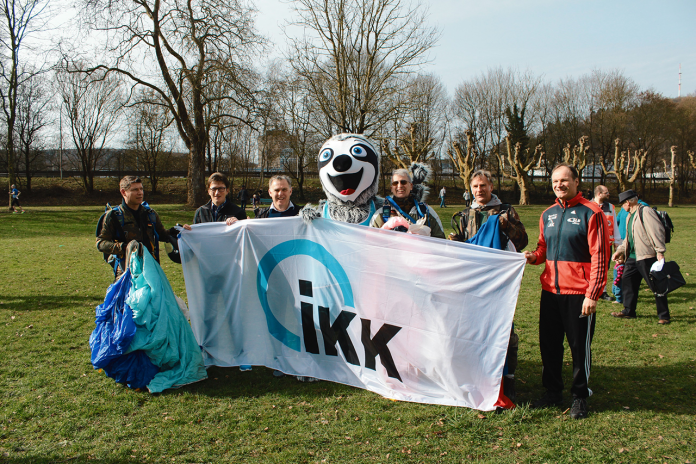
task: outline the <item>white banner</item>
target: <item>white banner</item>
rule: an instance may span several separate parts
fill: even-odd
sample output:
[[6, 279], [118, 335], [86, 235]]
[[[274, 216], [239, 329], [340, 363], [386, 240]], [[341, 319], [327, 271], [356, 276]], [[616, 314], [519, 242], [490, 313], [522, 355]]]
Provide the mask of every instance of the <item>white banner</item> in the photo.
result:
[[513, 317], [525, 263], [523, 255], [449, 241], [319, 219], [308, 226], [298, 217], [240, 221], [232, 226], [216, 223], [194, 225], [191, 231], [183, 231], [179, 240], [192, 327], [208, 366], [263, 365], [293, 375], [309, 376], [363, 388], [391, 399], [492, 410], [497, 399]]

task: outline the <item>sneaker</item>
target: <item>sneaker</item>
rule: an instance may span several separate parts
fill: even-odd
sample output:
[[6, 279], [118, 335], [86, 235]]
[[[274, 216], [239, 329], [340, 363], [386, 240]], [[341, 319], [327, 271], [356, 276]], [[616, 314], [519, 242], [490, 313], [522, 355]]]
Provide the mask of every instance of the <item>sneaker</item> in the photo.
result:
[[554, 407], [561, 407], [563, 403], [562, 396], [560, 393], [552, 393], [547, 391], [544, 396], [539, 399], [531, 404], [531, 409], [540, 409]]
[[600, 296], [600, 300], [601, 299], [605, 301], [613, 301], [613, 298], [606, 292], [605, 292]]
[[587, 401], [583, 398], [575, 398], [572, 404], [570, 414], [571, 419], [583, 419], [587, 417], [588, 413]]
[[239, 367], [240, 371], [244, 372], [253, 370], [251, 365], [240, 365]]
[[274, 370], [273, 373], [273, 377], [277, 378], [281, 378], [285, 376], [286, 375], [282, 372], [278, 370]]

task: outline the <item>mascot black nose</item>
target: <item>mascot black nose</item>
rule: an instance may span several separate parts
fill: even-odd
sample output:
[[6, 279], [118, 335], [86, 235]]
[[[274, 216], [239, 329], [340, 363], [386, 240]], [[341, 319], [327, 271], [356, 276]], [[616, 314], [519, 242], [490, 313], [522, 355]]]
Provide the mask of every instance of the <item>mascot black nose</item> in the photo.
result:
[[333, 165], [334, 169], [338, 172], [344, 172], [350, 169], [352, 165], [352, 158], [347, 155], [340, 155], [333, 160]]

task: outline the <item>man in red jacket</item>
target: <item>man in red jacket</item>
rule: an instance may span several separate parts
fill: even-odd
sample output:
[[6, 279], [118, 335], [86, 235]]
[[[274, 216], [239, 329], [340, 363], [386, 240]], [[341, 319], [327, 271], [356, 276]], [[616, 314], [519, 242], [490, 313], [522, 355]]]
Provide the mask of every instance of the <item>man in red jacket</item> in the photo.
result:
[[604, 214], [597, 204], [585, 199], [579, 189], [578, 173], [573, 166], [562, 163], [555, 167], [552, 173], [552, 186], [557, 199], [555, 203], [542, 213], [540, 220], [540, 234], [536, 251], [524, 253], [528, 264], [547, 264], [540, 278], [542, 286], [539, 325], [540, 348], [543, 367], [542, 380], [547, 393], [540, 399], [532, 404], [532, 408], [539, 408], [562, 405], [563, 382], [562, 377], [564, 334], [568, 341], [573, 359], [573, 378], [571, 392], [574, 398], [571, 409], [571, 418], [580, 419], [587, 417], [587, 398], [592, 393], [588, 386], [591, 361], [590, 348], [594, 330], [596, 306], [605, 288], [610, 254], [609, 234]]

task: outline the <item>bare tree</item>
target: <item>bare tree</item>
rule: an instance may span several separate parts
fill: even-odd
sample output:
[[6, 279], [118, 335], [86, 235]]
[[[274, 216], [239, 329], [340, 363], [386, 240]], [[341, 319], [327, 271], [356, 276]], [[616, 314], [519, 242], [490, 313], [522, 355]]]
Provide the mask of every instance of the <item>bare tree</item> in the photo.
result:
[[[0, 11], [4, 25], [0, 31], [0, 44], [2, 56], [0, 60], [0, 96], [5, 118], [6, 139], [6, 153], [8, 169], [8, 186], [14, 184], [16, 175], [15, 168], [16, 164], [15, 155], [15, 125], [17, 117], [18, 91], [21, 85], [34, 74], [26, 68], [22, 73], [21, 66], [20, 53], [28, 36], [32, 35], [43, 26], [43, 16], [49, 0], [3, 0], [0, 4]], [[11, 196], [8, 202], [11, 209]]]
[[311, 166], [316, 166], [318, 152], [325, 138], [322, 134], [315, 129], [315, 124], [319, 111], [308, 89], [307, 82], [294, 74], [286, 77], [279, 93], [279, 108], [282, 119], [283, 127], [288, 136], [288, 144], [292, 155], [282, 157], [281, 162], [284, 168], [296, 182], [300, 199], [305, 200], [304, 184], [307, 171]]
[[[507, 157], [507, 161], [512, 169], [512, 174], [507, 174], [504, 168], [502, 171], [504, 176], [515, 181], [520, 189], [520, 196], [519, 205], [529, 205], [529, 199], [528, 192], [530, 185], [528, 171], [531, 169], [539, 169], [541, 166], [541, 161], [544, 157], [544, 153], [541, 145], [537, 145], [533, 153], [529, 155], [529, 147], [523, 150], [521, 142], [517, 142], [513, 149], [510, 137], [506, 137]], [[505, 159], [498, 156], [499, 162], [501, 166], [505, 167]]]
[[447, 105], [444, 87], [440, 79], [431, 74], [422, 74], [410, 79], [407, 86], [401, 95], [395, 96], [402, 101], [389, 126], [393, 126], [392, 135], [388, 136], [382, 130], [381, 141], [382, 149], [395, 165], [406, 169], [414, 162], [426, 163], [435, 157], [444, 139], [445, 115]]
[[612, 170], [608, 170], [603, 160], [599, 160], [605, 175], [613, 174], [619, 183], [621, 191], [625, 191], [632, 187], [633, 184], [644, 169], [647, 153], [643, 150], [634, 150], [632, 156], [630, 148], [625, 151], [620, 150], [621, 141], [617, 138], [615, 141], [615, 149], [613, 161]]
[[[253, 92], [248, 83], [247, 69], [252, 54], [263, 40], [255, 33], [253, 25], [253, 10], [240, 0], [134, 0], [129, 2], [108, 0], [80, 0], [85, 7], [83, 20], [95, 29], [107, 32], [112, 39], [102, 64], [83, 70], [89, 72], [102, 70], [127, 77], [136, 86], [143, 86], [156, 92], [169, 110], [179, 134], [189, 152], [188, 175], [188, 205], [195, 206], [205, 201], [205, 156], [208, 139], [205, 107], [218, 99], [227, 99], [242, 107], [249, 108], [253, 105]], [[210, 90], [216, 79], [223, 79], [229, 82], [230, 93], [222, 96]], [[229, 115], [246, 123], [251, 122], [237, 113]]]
[[582, 172], [587, 164], [587, 152], [589, 148], [587, 144], [589, 140], [589, 136], [583, 136], [579, 138], [578, 145], [572, 146], [568, 143], [563, 150], [563, 162], [572, 166], [577, 170], [579, 178], [580, 180], [582, 177]]
[[43, 156], [42, 146], [40, 142], [40, 134], [49, 123], [48, 112], [53, 102], [53, 94], [49, 91], [47, 82], [41, 77], [35, 74], [23, 82], [18, 91], [17, 116], [15, 130], [19, 144], [19, 150], [24, 166], [27, 191], [31, 191], [31, 182], [37, 163]]
[[[540, 116], [547, 111], [545, 107], [547, 100], [545, 93], [540, 93], [543, 88], [541, 78], [527, 71], [523, 72], [513, 69], [492, 68], [477, 77], [463, 83], [456, 89], [453, 103], [454, 113], [465, 129], [472, 130], [479, 161], [484, 168], [487, 160], [501, 160], [498, 153], [506, 133], [507, 116], [506, 111], [515, 106], [526, 115], [525, 130], [532, 135], [540, 131], [542, 127]], [[503, 174], [502, 169], [503, 164], [497, 163], [499, 180]]]
[[94, 189], [94, 171], [99, 168], [105, 157], [106, 153], [105, 148], [117, 126], [124, 102], [124, 98], [122, 90], [122, 82], [114, 76], [97, 75], [93, 74], [91, 78], [85, 74], [65, 71], [58, 71], [57, 78], [62, 107], [68, 121], [70, 132], [75, 149], [77, 163], [81, 168], [83, 185], [87, 193], [92, 193]]
[[451, 148], [446, 151], [452, 161], [459, 174], [459, 176], [464, 182], [464, 187], [466, 191], [468, 189], [478, 153], [476, 152], [474, 138], [474, 134], [472, 130], [467, 130], [465, 133], [467, 140], [466, 150], [465, 151], [457, 140], [452, 143], [453, 152]]
[[384, 153], [394, 164], [400, 168], [408, 169], [412, 163], [418, 163], [427, 161], [431, 156], [431, 147], [433, 143], [433, 138], [425, 139], [419, 134], [421, 126], [416, 123], [411, 123], [407, 129], [407, 133], [402, 135], [392, 149], [388, 142], [382, 142], [382, 149]]
[[677, 169], [675, 164], [676, 160], [677, 148], [676, 146], [671, 146], [670, 150], [671, 154], [671, 161], [668, 167], [667, 161], [663, 159], [662, 161], [664, 165], [665, 172], [669, 179], [669, 199], [668, 206], [673, 207], [674, 190], [677, 174]]
[[[135, 157], [136, 170], [142, 167], [147, 173], [147, 177], [150, 181], [152, 193], [156, 193], [161, 171], [167, 169], [171, 159], [172, 151], [168, 130], [172, 123], [172, 118], [165, 106], [149, 103], [140, 103], [132, 109], [130, 117], [129, 138], [127, 142], [130, 157]], [[148, 96], [144, 96], [142, 100], [146, 100], [157, 97], [151, 91]]]
[[426, 60], [426, 55], [437, 39], [437, 32], [426, 24], [426, 15], [420, 6], [410, 7], [400, 0], [299, 0], [294, 3], [298, 17], [293, 24], [303, 28], [306, 34], [303, 38], [292, 39], [292, 65], [297, 74], [307, 81], [320, 110], [335, 128], [343, 132], [363, 133], [370, 135], [380, 130], [391, 117], [397, 101], [388, 97], [400, 91], [409, 73], [419, 68]]

